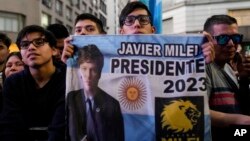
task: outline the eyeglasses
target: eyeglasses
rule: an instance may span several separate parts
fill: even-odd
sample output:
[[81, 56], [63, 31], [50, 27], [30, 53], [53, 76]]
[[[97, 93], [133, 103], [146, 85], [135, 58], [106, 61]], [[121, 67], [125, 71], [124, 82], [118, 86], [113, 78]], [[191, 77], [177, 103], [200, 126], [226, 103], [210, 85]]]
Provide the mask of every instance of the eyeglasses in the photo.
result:
[[151, 16], [146, 15], [142, 15], [134, 16], [130, 15], [132, 16], [127, 16], [124, 21], [124, 23], [126, 26], [130, 26], [134, 24], [135, 20], [138, 19], [139, 23], [142, 25], [146, 25], [150, 23], [151, 22], [150, 17]]
[[21, 41], [20, 46], [21, 49], [28, 49], [29, 45], [32, 43], [35, 47], [39, 47], [44, 45], [47, 41], [46, 39], [42, 38], [38, 38], [36, 39], [35, 39], [31, 41]]
[[231, 38], [234, 44], [239, 44], [241, 43], [243, 39], [243, 35], [241, 34], [234, 34], [230, 35], [222, 34], [223, 35], [213, 36], [214, 39], [216, 39], [218, 45], [224, 46], [224, 45], [228, 44], [228, 43]]

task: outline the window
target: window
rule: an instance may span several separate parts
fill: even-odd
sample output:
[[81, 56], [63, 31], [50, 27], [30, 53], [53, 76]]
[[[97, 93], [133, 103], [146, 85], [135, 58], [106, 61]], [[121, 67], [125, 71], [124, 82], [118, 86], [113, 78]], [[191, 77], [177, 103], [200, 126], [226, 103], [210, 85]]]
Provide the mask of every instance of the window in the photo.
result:
[[55, 6], [56, 12], [57, 14], [62, 15], [63, 15], [63, 5], [61, 1], [60, 0], [56, 0]]
[[84, 2], [82, 2], [82, 9], [83, 13], [85, 13], [87, 8], [87, 4]]
[[49, 8], [53, 7], [52, 6], [52, 0], [42, 0], [42, 4]]
[[73, 6], [73, 0], [68, 0], [71, 6]]
[[102, 12], [106, 14], [107, 13], [106, 10], [106, 4], [101, 0], [100, 3], [100, 7], [101, 11], [104, 11]]
[[72, 9], [68, 7], [66, 7], [66, 19], [70, 21], [72, 21]]
[[41, 25], [46, 28], [50, 23], [51, 25], [51, 16], [43, 12], [42, 14], [41, 21]]
[[63, 24], [63, 22], [57, 19], [55, 19], [55, 23], [62, 24]]
[[93, 7], [97, 7], [97, 0], [92, 0], [92, 3]]
[[15, 32], [21, 31], [19, 30], [22, 29], [24, 25], [24, 17], [22, 15], [9, 13], [4, 12], [0, 12], [0, 31]]
[[172, 17], [164, 20], [163, 21], [163, 34], [172, 34], [173, 32], [173, 27], [174, 29], [173, 24], [173, 18]]
[[76, 6], [79, 10], [80, 8], [80, 0], [76, 0]]
[[71, 35], [72, 32], [72, 28], [73, 29], [70, 25], [66, 25], [66, 27]]
[[78, 16], [80, 15], [76, 12], [75, 11], [75, 15], [74, 19], [76, 19], [77, 15]]
[[250, 39], [250, 16], [249, 12], [250, 14], [250, 10], [249, 8], [247, 9], [232, 9], [228, 10], [228, 15], [232, 16], [232, 17], [236, 18], [239, 28], [239, 33], [243, 34], [244, 36], [243, 41], [248, 41], [249, 43]]
[[235, 10], [230, 10], [228, 11], [228, 15], [232, 16], [232, 17], [236, 18], [237, 21], [239, 26], [249, 26], [250, 24], [250, 16], [249, 12], [250, 14], [250, 9], [233, 9]]
[[102, 22], [104, 27], [106, 27], [106, 19], [101, 13], [100, 15], [100, 19]]
[[92, 8], [89, 8], [89, 13], [92, 14], [93, 12]]

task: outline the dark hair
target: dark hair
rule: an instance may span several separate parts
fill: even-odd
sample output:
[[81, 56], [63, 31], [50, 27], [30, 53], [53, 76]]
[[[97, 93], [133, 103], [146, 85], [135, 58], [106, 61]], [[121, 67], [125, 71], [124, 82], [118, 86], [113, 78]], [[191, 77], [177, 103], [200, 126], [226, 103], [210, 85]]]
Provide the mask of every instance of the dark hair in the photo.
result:
[[75, 24], [76, 26], [77, 22], [84, 20], [90, 20], [94, 22], [94, 24], [95, 22], [100, 33], [106, 34], [105, 33], [107, 32], [103, 29], [103, 25], [102, 21], [95, 16], [91, 14], [87, 13], [83, 13], [79, 15], [78, 15], [75, 20]]
[[45, 36], [45, 38], [48, 42], [50, 46], [51, 47], [55, 47], [56, 45], [56, 39], [54, 35], [49, 31], [40, 26], [36, 25], [31, 25], [24, 27], [19, 33], [17, 37], [16, 43], [20, 50], [20, 44], [23, 38], [29, 34], [32, 33], [37, 32], [41, 34], [43, 36]]
[[5, 71], [6, 67], [6, 63], [7, 63], [10, 57], [14, 56], [18, 57], [22, 62], [22, 57], [20, 52], [11, 52], [6, 59], [6, 60], [3, 70], [2, 77], [3, 81], [3, 83], [6, 78]]
[[82, 48], [79, 48], [78, 51], [78, 57], [77, 61], [79, 65], [87, 61], [93, 61], [97, 64], [99, 73], [101, 73], [104, 63], [104, 57], [103, 55], [96, 45], [90, 44], [92, 45], [87, 45]]
[[65, 38], [69, 36], [69, 33], [67, 29], [64, 25], [60, 24], [55, 23], [57, 24], [52, 24], [48, 26], [47, 27], [46, 29], [51, 32], [53, 33], [56, 38], [56, 39], [60, 39]]
[[119, 24], [121, 28], [124, 24], [124, 21], [128, 15], [136, 9], [143, 9], [147, 11], [148, 15], [149, 17], [150, 15], [150, 20], [152, 25], [152, 19], [151, 14], [147, 6], [143, 3], [139, 1], [136, 1], [132, 2], [127, 3], [127, 5], [123, 8], [119, 17]]
[[232, 22], [232, 24], [238, 24], [236, 18], [235, 18], [231, 16], [227, 15], [225, 16], [229, 16], [228, 17]]
[[204, 25], [204, 26], [203, 30], [211, 34], [213, 34], [214, 30], [213, 32], [213, 26], [217, 24], [225, 24], [229, 25], [233, 24], [233, 21], [227, 16], [229, 15], [214, 15], [210, 17], [206, 20], [206, 21]]
[[4, 43], [7, 47], [8, 49], [11, 44], [11, 40], [6, 34], [2, 33], [0, 33], [0, 41]]

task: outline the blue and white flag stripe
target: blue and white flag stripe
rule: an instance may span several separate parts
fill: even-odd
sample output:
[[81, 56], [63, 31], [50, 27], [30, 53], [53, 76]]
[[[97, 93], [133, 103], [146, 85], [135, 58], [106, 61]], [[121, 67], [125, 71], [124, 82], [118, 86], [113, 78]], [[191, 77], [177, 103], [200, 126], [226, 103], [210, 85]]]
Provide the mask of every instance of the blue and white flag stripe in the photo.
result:
[[[103, 36], [99, 35], [77, 36], [73, 36], [72, 44], [76, 47], [76, 50], [90, 44], [95, 44], [104, 55], [104, 65], [99, 83], [99, 87], [107, 93], [119, 101], [124, 120], [125, 130], [125, 141], [152, 141], [157, 140], [158, 131], [163, 129], [164, 125], [162, 128], [158, 128], [157, 124], [162, 124], [162, 121], [157, 120], [156, 114], [160, 117], [164, 113], [156, 113], [162, 111], [155, 106], [160, 104], [156, 101], [160, 98], [160, 102], [165, 102], [163, 106], [169, 104], [166, 101], [185, 101], [189, 100], [200, 107], [203, 115], [202, 123], [199, 123], [203, 134], [197, 135], [197, 139], [206, 141], [210, 140], [210, 118], [208, 104], [208, 99], [206, 91], [204, 87], [205, 69], [205, 63], [200, 46], [203, 41], [203, 35], [158, 35], [107, 35]], [[73, 57], [67, 60], [67, 86], [66, 93], [83, 88], [79, 77], [78, 66], [76, 65], [77, 53], [75, 53]], [[177, 72], [175, 67], [185, 67]], [[172, 82], [174, 89], [169, 89]], [[185, 135], [186, 133], [180, 133]]]
[[158, 34], [162, 33], [162, 0], [139, 0], [149, 7], [149, 9], [152, 15], [153, 23], [153, 24], [156, 28], [156, 33]]

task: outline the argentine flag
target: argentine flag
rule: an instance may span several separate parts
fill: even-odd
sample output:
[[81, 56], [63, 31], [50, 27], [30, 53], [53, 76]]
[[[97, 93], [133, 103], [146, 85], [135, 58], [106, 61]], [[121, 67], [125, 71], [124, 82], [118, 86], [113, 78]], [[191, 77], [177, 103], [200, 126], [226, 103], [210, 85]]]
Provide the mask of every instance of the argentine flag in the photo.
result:
[[[203, 42], [203, 35], [189, 35], [101, 35], [73, 36], [72, 44], [77, 48], [92, 44], [96, 45], [100, 50], [104, 56], [104, 64], [99, 82], [99, 87], [114, 98], [119, 101], [124, 121], [124, 133], [126, 141], [152, 141], [161, 140], [165, 141], [174, 140], [192, 140], [207, 141], [211, 140], [210, 135], [210, 119], [207, 94], [205, 84], [205, 63], [200, 46]], [[67, 86], [66, 93], [82, 88], [79, 78], [78, 69], [76, 63], [77, 56], [75, 52], [73, 57], [68, 60], [67, 65]]]
[[147, 5], [152, 15], [153, 23], [153, 24], [156, 28], [156, 33], [158, 34], [162, 33], [162, 0], [139, 0], [142, 2], [146, 5]]

